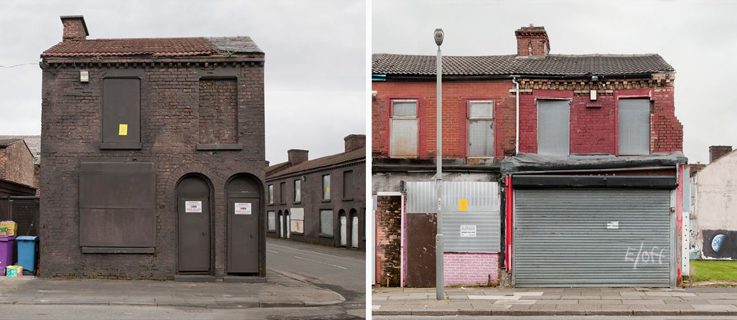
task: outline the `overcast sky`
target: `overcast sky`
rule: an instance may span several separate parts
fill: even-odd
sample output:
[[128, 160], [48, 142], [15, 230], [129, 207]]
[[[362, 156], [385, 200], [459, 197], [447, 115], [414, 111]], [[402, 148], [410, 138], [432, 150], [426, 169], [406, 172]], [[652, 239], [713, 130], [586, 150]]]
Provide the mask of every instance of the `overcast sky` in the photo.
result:
[[0, 134], [40, 134], [41, 96], [41, 71], [38, 65], [40, 53], [62, 40], [62, 25], [59, 17], [63, 15], [84, 15], [91, 38], [214, 36], [250, 35], [266, 54], [265, 82], [266, 100], [266, 158], [273, 163], [286, 161], [286, 150], [294, 148], [310, 150], [310, 158], [343, 152], [343, 136], [354, 133], [365, 133], [365, 97], [364, 93], [366, 74], [365, 51], [365, 5], [363, 1], [323, 0], [295, 1], [212, 1], [163, 0], [93, 1], [87, 0], [61, 1], [2, 0], [0, 6], [0, 66], [31, 63], [13, 68], [0, 67]]
[[731, 1], [482, 1], [456, 0], [452, 1], [420, 0], [410, 1], [374, 0], [372, 10], [372, 51], [376, 53], [400, 53], [434, 55], [436, 48], [433, 38], [433, 29], [443, 27], [445, 34], [443, 53], [450, 55], [483, 55], [514, 54], [516, 50], [515, 30], [522, 26], [532, 24], [544, 26], [550, 38], [551, 54], [570, 54], [607, 53], [615, 54], [658, 53], [676, 69], [675, 96], [676, 114], [684, 126], [684, 152], [690, 163], [708, 162], [708, 145], [737, 145], [737, 97], [730, 79], [737, 74], [737, 18], [737, 2]]

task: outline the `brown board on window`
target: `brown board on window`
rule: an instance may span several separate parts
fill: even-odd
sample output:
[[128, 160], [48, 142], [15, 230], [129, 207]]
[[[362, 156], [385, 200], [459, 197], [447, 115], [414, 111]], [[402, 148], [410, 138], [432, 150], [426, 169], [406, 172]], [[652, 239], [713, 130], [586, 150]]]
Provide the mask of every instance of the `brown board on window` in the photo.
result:
[[103, 122], [102, 135], [103, 147], [112, 149], [119, 148], [130, 148], [140, 145], [140, 103], [141, 99], [140, 88], [140, 80], [137, 78], [105, 78], [103, 88]]

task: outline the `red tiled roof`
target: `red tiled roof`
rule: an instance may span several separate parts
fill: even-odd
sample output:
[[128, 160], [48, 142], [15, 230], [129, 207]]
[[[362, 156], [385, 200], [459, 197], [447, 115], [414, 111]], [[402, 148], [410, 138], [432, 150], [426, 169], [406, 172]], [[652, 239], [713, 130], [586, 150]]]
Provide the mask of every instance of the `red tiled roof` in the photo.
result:
[[42, 57], [105, 56], [137, 56], [142, 55], [165, 56], [186, 56], [209, 55], [217, 51], [206, 38], [198, 37], [194, 38], [150, 38], [128, 39], [96, 39], [76, 41], [65, 41], [61, 42], [42, 53]]

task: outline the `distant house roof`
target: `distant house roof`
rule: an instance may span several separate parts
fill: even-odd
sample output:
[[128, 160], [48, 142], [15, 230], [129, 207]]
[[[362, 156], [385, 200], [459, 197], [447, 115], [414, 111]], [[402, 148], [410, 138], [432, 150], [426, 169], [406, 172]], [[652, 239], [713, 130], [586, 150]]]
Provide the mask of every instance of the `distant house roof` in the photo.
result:
[[[443, 56], [443, 75], [454, 76], [494, 76], [527, 75], [560, 76], [564, 77], [597, 75], [614, 76], [649, 74], [660, 72], [671, 72], [675, 69], [670, 65], [658, 54], [624, 55], [607, 55], [603, 54], [581, 55], [570, 55], [550, 54], [543, 57], [519, 57], [515, 55], [477, 56]], [[415, 76], [431, 76], [436, 74], [436, 56], [388, 54], [373, 54], [372, 73], [377, 74]]]
[[40, 136], [36, 135], [28, 136], [18, 136], [0, 135], [0, 148], [6, 147], [10, 144], [23, 139], [26, 145], [34, 157], [35, 165], [40, 163], [40, 151], [41, 142]]
[[358, 160], [365, 160], [366, 149], [364, 147], [345, 153], [341, 153], [327, 156], [303, 162], [293, 166], [289, 166], [285, 168], [285, 164], [290, 164], [287, 162], [281, 163], [270, 166], [266, 169], [267, 180], [296, 173], [340, 164]]
[[40, 57], [123, 57], [132, 56], [165, 57], [210, 56], [224, 56], [247, 53], [263, 53], [249, 36], [242, 36], [238, 37], [227, 37], [207, 38], [201, 37], [179, 38], [140, 38], [118, 39], [95, 39], [75, 41], [63, 41], [43, 52]]

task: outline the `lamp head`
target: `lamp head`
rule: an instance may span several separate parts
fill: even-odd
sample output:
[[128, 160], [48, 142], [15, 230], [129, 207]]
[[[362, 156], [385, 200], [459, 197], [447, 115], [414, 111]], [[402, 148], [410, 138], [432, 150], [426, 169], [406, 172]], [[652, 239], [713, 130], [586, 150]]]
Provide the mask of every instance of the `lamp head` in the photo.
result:
[[442, 45], [444, 37], [444, 33], [442, 29], [441, 28], [437, 28], [434, 32], [434, 38], [437, 45], [440, 46]]

